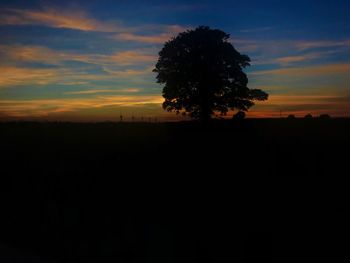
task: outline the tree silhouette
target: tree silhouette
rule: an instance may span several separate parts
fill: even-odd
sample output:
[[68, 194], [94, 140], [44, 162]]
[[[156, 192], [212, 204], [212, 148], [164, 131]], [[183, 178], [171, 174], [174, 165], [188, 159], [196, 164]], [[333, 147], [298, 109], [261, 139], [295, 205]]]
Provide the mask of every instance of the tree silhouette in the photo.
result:
[[178, 36], [166, 42], [163, 48], [159, 53], [159, 58], [154, 70], [157, 74], [157, 82], [165, 85], [163, 89], [163, 96], [165, 100], [162, 105], [165, 110], [188, 114], [193, 118], [208, 121], [215, 112], [225, 115], [230, 110], [246, 111], [254, 105], [254, 100], [267, 100], [268, 94], [259, 89], [250, 89], [247, 87], [248, 81], [247, 75], [242, 70], [250, 65], [250, 59], [247, 55], [243, 55], [238, 52], [229, 41], [229, 34], [217, 29], [211, 29], [205, 26], [201, 26], [193, 30], [188, 30], [179, 34]]
[[321, 119], [329, 119], [332, 117], [328, 114], [322, 114], [318, 117]]
[[233, 119], [240, 119], [238, 120], [244, 119], [246, 115], [244, 111], [238, 111], [234, 116], [233, 114]]
[[296, 118], [294, 114], [289, 114], [291, 115], [288, 115], [287, 119], [295, 119]]
[[308, 119], [312, 119], [313, 117], [310, 113], [304, 116], [306, 117], [303, 118]]

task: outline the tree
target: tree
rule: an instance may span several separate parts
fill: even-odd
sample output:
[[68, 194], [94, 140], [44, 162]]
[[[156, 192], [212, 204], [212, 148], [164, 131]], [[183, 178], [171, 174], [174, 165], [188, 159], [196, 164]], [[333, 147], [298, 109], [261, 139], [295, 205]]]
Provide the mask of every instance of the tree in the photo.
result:
[[313, 117], [310, 113], [304, 116], [306, 117], [303, 118], [308, 119], [312, 119]]
[[157, 83], [164, 84], [163, 93], [164, 100], [163, 108], [168, 111], [174, 111], [177, 113], [189, 114], [192, 118], [208, 121], [215, 112], [226, 115], [229, 110], [249, 111], [247, 110], [254, 105], [254, 100], [267, 100], [268, 94], [259, 89], [250, 89], [247, 87], [248, 81], [247, 75], [242, 70], [250, 65], [250, 59], [247, 55], [243, 55], [238, 52], [229, 41], [229, 34], [217, 29], [210, 29], [209, 27], [201, 26], [193, 30], [188, 30], [166, 42], [159, 54], [159, 58], [154, 70], [157, 74]]
[[294, 114], [289, 114], [291, 115], [288, 115], [287, 119], [295, 119], [296, 118]]

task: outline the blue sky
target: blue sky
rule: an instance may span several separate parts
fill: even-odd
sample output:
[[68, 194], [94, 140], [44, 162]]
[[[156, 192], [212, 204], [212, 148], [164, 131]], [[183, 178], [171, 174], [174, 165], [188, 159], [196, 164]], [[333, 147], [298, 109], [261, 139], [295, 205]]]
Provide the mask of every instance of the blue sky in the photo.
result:
[[177, 117], [161, 110], [161, 86], [155, 82], [155, 76], [152, 70], [157, 59], [157, 54], [164, 42], [182, 31], [204, 24], [230, 33], [233, 45], [242, 53], [249, 55], [253, 64], [247, 71], [251, 88], [261, 88], [271, 95], [267, 102], [258, 103], [247, 115], [253, 117], [272, 117], [291, 113], [302, 116], [309, 112], [315, 115], [327, 112], [335, 116], [350, 116], [350, 105], [350, 2], [345, 0], [321, 1], [134, 1], [12, 1], [1, 0], [0, 8], [0, 118], [34, 118], [57, 120], [117, 120], [121, 112], [126, 117], [155, 117], [166, 120]]

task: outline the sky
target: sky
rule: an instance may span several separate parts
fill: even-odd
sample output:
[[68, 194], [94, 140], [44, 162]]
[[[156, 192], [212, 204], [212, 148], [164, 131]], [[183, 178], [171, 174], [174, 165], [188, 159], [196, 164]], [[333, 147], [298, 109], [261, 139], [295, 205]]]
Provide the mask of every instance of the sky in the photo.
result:
[[220, 29], [231, 35], [230, 41], [238, 51], [249, 56], [252, 60], [251, 67], [245, 69], [249, 79], [249, 88], [258, 88], [270, 93], [269, 101], [258, 103], [248, 111], [247, 117], [277, 117], [290, 115], [303, 116], [309, 113], [315, 116], [325, 113], [339, 117], [350, 117], [350, 0], [302, 0], [284, 0], [178, 1], [144, 1], [108, 0], [70, 1], [0, 0], [0, 119], [29, 119], [79, 121], [119, 121], [120, 115], [126, 120], [148, 118], [167, 121], [185, 118], [162, 110], [162, 85], [156, 83], [156, 75], [152, 71], [164, 42], [181, 32], [202, 25]]

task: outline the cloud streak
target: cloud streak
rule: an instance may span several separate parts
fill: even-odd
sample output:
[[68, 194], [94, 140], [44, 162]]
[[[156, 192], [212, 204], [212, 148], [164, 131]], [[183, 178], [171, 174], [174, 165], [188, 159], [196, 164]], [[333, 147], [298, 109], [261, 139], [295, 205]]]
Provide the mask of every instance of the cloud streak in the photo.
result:
[[141, 90], [138, 88], [128, 88], [126, 89], [118, 89], [96, 90], [88, 90], [78, 91], [64, 92], [64, 94], [72, 94], [76, 95], [87, 94], [91, 94], [108, 93], [137, 93]]
[[328, 65], [320, 65], [300, 67], [284, 68], [270, 70], [256, 71], [249, 74], [254, 75], [273, 75], [293, 77], [317, 76], [321, 75], [322, 76], [327, 75], [342, 74], [346, 74], [348, 75], [350, 71], [350, 64], [330, 64]]
[[82, 85], [91, 81], [117, 81], [122, 79], [127, 80], [131, 79], [136, 80], [138, 77], [140, 80], [152, 74], [152, 68], [148, 67], [144, 69], [136, 70], [137, 69], [116, 70], [108, 68], [104, 68], [105, 74], [95, 73], [88, 73], [81, 69], [73, 70], [68, 68], [52, 69], [16, 67], [14, 66], [0, 66], [0, 89], [10, 88], [16, 86], [38, 86], [54, 84], [61, 85], [77, 85]]
[[[0, 45], [0, 55], [3, 59], [0, 62], [0, 88], [22, 85], [36, 84], [40, 85], [54, 83], [65, 85], [79, 85], [86, 84], [92, 80], [112, 80], [116, 78], [125, 78], [146, 76], [152, 74], [153, 65], [157, 60], [157, 56], [148, 53], [144, 50], [138, 49], [113, 53], [109, 55], [93, 54], [81, 54], [70, 51], [71, 52], [53, 50], [42, 46]], [[70, 67], [66, 63], [70, 61], [81, 62], [94, 65], [102, 68], [105, 73], [97, 72], [84, 72], [88, 66]], [[42, 63], [45, 65], [53, 65], [56, 67], [32, 67], [27, 63]]]
[[0, 66], [0, 88], [25, 84], [37, 84], [42, 85], [54, 82], [59, 80], [59, 74], [57, 70], [51, 69], [43, 69], [27, 68], [23, 68], [8, 66]]
[[190, 28], [191, 27], [184, 27], [177, 25], [170, 25], [166, 26], [162, 25], [157, 25], [158, 31], [159, 29], [164, 32], [162, 33], [151, 35], [145, 35], [133, 33], [134, 32], [120, 33], [113, 36], [112, 35], [112, 39], [119, 41], [131, 41], [149, 44], [162, 44], [169, 40], [173, 37], [177, 35], [177, 34], [186, 30]]
[[157, 61], [157, 56], [149, 53], [141, 49], [130, 50], [113, 53], [109, 55], [93, 54], [80, 54], [76, 52], [58, 51], [42, 46], [5, 45], [0, 45], [0, 54], [2, 58], [2, 63], [6, 62], [6, 60], [12, 62], [40, 62], [55, 65], [59, 65], [66, 61], [75, 61], [101, 65], [123, 65], [121, 66], [140, 65], [154, 63]]
[[5, 25], [42, 25], [55, 28], [64, 28], [87, 31], [115, 32], [121, 29], [115, 25], [109, 22], [102, 22], [88, 16], [87, 12], [80, 9], [63, 9], [65, 10], [49, 7], [45, 7], [40, 10], [5, 9], [1, 15], [0, 24]]
[[139, 35], [131, 33], [120, 33], [122, 34], [118, 34], [112, 37], [114, 40], [123, 41], [131, 41], [144, 43], [153, 44], [160, 44], [164, 43], [171, 38], [171, 35], [166, 33], [157, 35]]
[[85, 98], [53, 99], [31, 100], [0, 100], [0, 111], [5, 115], [11, 117], [39, 117], [48, 116], [53, 113], [59, 113], [74, 112], [86, 109], [96, 108], [95, 109], [114, 106], [127, 107], [134, 107], [152, 104], [161, 106], [160, 105], [163, 99], [160, 95], [144, 95], [134, 96], [115, 95], [111, 96], [100, 96], [92, 98]]
[[109, 59], [114, 62], [120, 65], [132, 65], [144, 63], [154, 63], [156, 62], [158, 57], [150, 54], [144, 53], [138, 50], [129, 50], [131, 51], [126, 51], [113, 54], [107, 59]]
[[320, 48], [340, 47], [345, 46], [350, 47], [350, 39], [346, 39], [346, 40], [335, 41], [327, 40], [309, 41], [300, 41], [296, 43], [296, 47], [300, 50], [301, 50]]
[[[88, 13], [81, 9], [62, 9], [50, 7], [43, 7], [39, 10], [21, 9], [5, 9], [0, 12], [0, 25], [37, 25], [55, 28], [69, 29], [85, 31], [108, 32], [115, 34], [109, 38], [119, 41], [130, 41], [151, 44], [161, 44], [168, 40], [173, 36], [178, 33], [185, 30], [185, 28], [179, 25], [146, 25], [134, 27], [124, 25], [115, 21], [103, 21], [90, 17]], [[147, 35], [138, 33], [138, 31], [144, 32], [145, 28], [151, 29], [155, 31], [161, 31], [160, 33]]]

